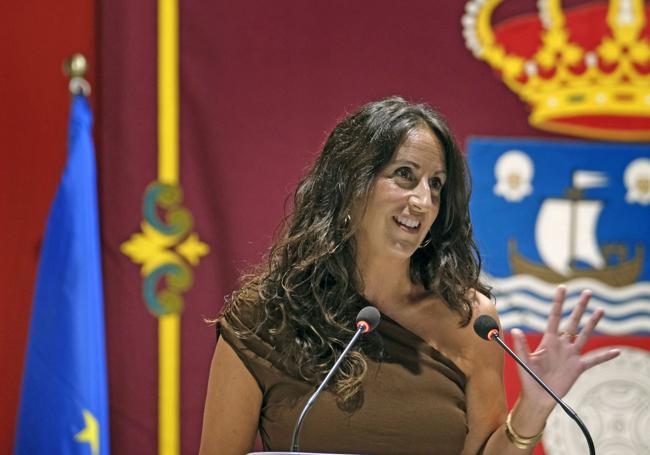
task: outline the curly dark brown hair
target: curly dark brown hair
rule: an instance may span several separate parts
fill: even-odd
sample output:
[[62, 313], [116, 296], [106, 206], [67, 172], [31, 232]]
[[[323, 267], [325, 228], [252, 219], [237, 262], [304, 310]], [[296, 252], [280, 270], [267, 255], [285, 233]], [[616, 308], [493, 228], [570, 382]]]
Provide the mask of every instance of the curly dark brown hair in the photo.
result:
[[[442, 190], [440, 212], [429, 232], [431, 242], [414, 253], [410, 261], [410, 279], [436, 294], [450, 309], [458, 313], [461, 327], [467, 325], [472, 316], [472, 288], [491, 297], [490, 288], [480, 281], [480, 256], [473, 239], [468, 207], [470, 183], [464, 160], [449, 129], [440, 114], [425, 104], [410, 104], [398, 96], [367, 104], [338, 124], [328, 138], [321, 153], [308, 173], [300, 182], [295, 192], [293, 213], [286, 219], [283, 234], [270, 249], [266, 262], [243, 278], [242, 287], [227, 298], [227, 304], [220, 318], [225, 318], [238, 336], [244, 338], [254, 333], [272, 344], [285, 360], [285, 367], [310, 383], [316, 384], [323, 378], [354, 331], [355, 315], [366, 302], [355, 285], [359, 280], [354, 251], [355, 223], [350, 223], [348, 215], [360, 206], [364, 207], [375, 178], [391, 159], [409, 131], [425, 124], [438, 137], [444, 151], [448, 179]], [[367, 368], [366, 357], [379, 349], [377, 337], [367, 337], [344, 361], [331, 386], [341, 405], [356, 396]]]

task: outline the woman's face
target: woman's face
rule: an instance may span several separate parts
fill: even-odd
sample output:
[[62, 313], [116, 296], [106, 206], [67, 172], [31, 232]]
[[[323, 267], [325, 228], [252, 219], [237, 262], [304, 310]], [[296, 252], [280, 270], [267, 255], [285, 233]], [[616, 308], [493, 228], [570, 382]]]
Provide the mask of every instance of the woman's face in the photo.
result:
[[375, 178], [355, 239], [358, 253], [362, 255], [388, 254], [409, 258], [423, 241], [439, 212], [441, 191], [446, 179], [446, 166], [443, 148], [435, 135], [427, 126], [419, 126], [408, 133], [390, 161]]

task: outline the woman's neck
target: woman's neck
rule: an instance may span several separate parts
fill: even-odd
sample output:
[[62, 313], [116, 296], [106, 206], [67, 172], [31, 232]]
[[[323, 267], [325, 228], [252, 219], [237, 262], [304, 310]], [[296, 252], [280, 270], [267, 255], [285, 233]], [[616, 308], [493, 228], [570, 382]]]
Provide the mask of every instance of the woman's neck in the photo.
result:
[[357, 258], [357, 267], [360, 277], [360, 291], [367, 300], [377, 306], [382, 312], [389, 313], [392, 306], [401, 304], [416, 291], [417, 286], [410, 280], [410, 260], [386, 256], [373, 255], [372, 257], [360, 255]]

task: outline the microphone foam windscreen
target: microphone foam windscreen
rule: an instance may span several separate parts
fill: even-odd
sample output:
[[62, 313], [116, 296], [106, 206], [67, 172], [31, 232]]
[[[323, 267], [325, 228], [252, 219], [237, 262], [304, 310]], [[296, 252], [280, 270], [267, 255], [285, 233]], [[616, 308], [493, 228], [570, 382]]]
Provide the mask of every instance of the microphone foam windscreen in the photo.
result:
[[476, 333], [482, 338], [486, 340], [491, 340], [488, 336], [491, 331], [496, 329], [497, 331], [499, 330], [498, 325], [494, 319], [488, 315], [480, 315], [475, 321], [473, 327]]
[[368, 332], [374, 330], [378, 325], [380, 321], [381, 316], [379, 311], [373, 306], [366, 306], [357, 314], [356, 322], [365, 321], [369, 326]]

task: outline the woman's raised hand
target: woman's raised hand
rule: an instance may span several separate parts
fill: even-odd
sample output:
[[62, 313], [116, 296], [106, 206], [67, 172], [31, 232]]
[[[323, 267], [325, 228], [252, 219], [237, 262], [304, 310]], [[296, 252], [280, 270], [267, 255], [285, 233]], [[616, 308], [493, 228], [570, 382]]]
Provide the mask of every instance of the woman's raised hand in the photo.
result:
[[[567, 326], [561, 331], [560, 324], [567, 288], [561, 284], [557, 289], [544, 335], [536, 350], [531, 353], [525, 336], [521, 330], [517, 329], [512, 330], [515, 351], [530, 368], [560, 397], [564, 396], [584, 371], [594, 366], [607, 361], [619, 355], [619, 351], [615, 349], [603, 352], [582, 354], [581, 352], [604, 313], [602, 309], [596, 309], [581, 329], [580, 322], [591, 296], [591, 291], [583, 290], [579, 300], [572, 312]], [[522, 397], [550, 412], [556, 402], [527, 374], [519, 367]]]

